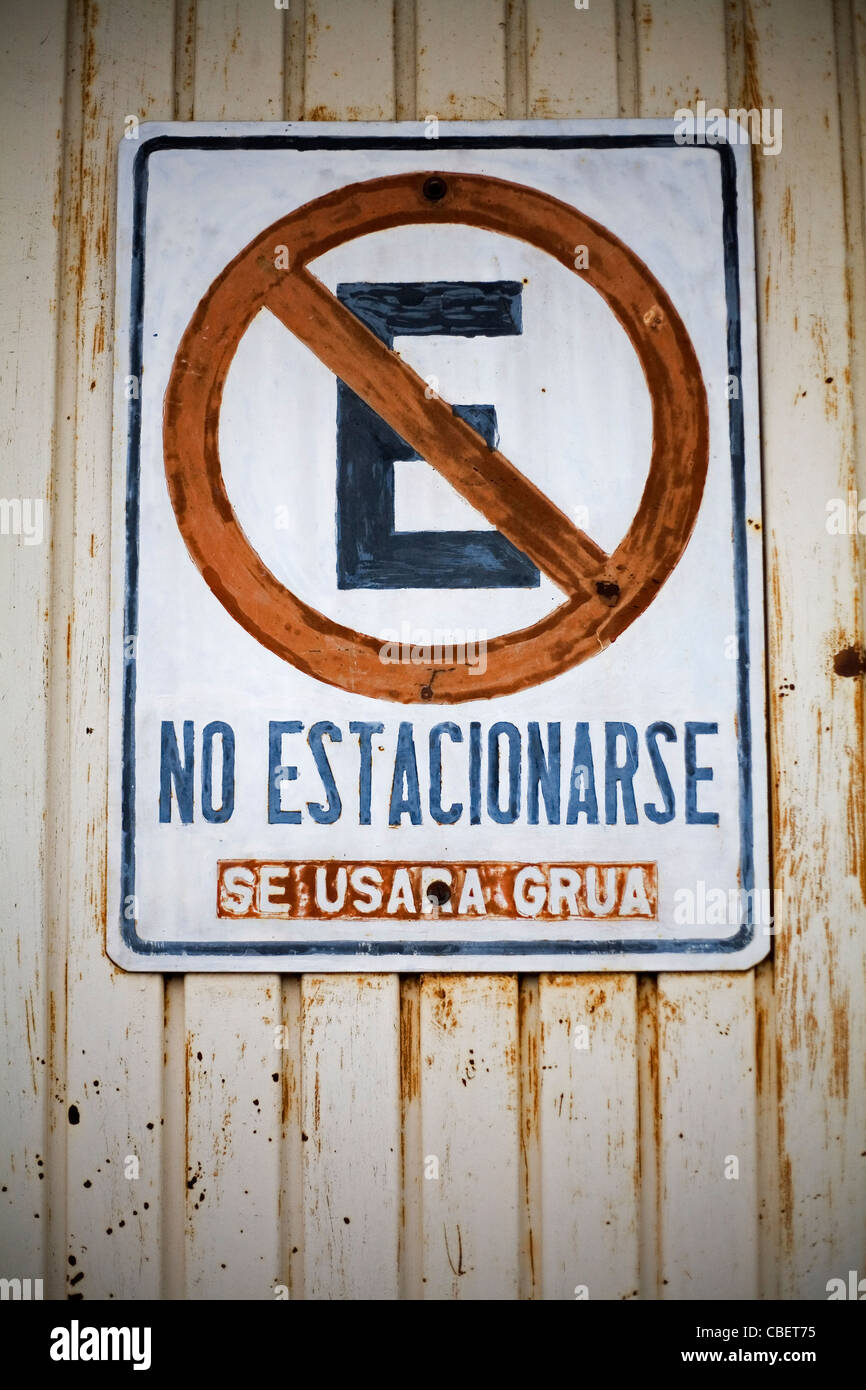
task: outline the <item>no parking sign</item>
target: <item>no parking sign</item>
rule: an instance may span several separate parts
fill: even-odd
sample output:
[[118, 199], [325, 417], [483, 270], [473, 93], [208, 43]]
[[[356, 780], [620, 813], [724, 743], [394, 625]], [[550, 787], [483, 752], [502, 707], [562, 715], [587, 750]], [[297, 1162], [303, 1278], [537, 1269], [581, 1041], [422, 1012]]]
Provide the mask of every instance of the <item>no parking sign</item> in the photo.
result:
[[121, 148], [118, 250], [118, 413], [114, 538], [109, 951], [131, 969], [670, 969], [750, 966], [769, 946], [760, 519], [750, 186], [747, 153], [737, 143], [683, 147], [662, 122], [530, 123], [429, 125], [147, 126]]

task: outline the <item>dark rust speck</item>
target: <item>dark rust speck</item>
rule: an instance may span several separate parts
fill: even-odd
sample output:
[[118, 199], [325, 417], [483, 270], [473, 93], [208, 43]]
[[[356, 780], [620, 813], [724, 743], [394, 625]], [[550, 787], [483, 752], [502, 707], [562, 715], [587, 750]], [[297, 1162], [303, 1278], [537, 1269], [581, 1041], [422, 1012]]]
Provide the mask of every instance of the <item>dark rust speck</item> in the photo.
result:
[[442, 177], [434, 176], [426, 179], [423, 186], [424, 197], [429, 201], [438, 202], [444, 198], [447, 192], [447, 183]]

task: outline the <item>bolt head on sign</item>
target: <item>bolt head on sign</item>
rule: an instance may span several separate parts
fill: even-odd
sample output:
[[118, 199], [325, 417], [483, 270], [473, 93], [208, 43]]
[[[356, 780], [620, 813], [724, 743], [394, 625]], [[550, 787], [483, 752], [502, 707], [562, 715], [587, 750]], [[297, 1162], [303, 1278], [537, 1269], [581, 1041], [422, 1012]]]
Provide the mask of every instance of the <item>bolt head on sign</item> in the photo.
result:
[[746, 968], [766, 954], [774, 927], [768, 880], [761, 539], [753, 248], [748, 144], [736, 124], [714, 143], [683, 144], [671, 121], [440, 123], [435, 141], [417, 124], [149, 125], [119, 147], [116, 456], [113, 526], [109, 952], [122, 967], [141, 970], [624, 970]]

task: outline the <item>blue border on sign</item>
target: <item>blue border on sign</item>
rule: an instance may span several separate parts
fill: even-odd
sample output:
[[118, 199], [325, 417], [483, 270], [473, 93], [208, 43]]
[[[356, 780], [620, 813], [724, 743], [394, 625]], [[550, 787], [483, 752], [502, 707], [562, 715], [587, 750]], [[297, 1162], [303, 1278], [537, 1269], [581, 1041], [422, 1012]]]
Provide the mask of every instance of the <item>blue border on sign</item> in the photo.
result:
[[[126, 918], [125, 905], [135, 898], [135, 737], [136, 653], [126, 656], [126, 639], [137, 635], [138, 607], [141, 401], [129, 400], [125, 529], [126, 548], [122, 752], [120, 928], [122, 940], [138, 956], [188, 955], [194, 957], [348, 955], [387, 956], [576, 955], [670, 955], [732, 954], [745, 948], [754, 938], [753, 904], [754, 870], [751, 714], [749, 696], [750, 671], [744, 422], [740, 396], [729, 401], [729, 430], [732, 473], [734, 579], [737, 637], [737, 709], [740, 833], [740, 884], [747, 897], [747, 916], [734, 935], [723, 939], [542, 940], [522, 941], [328, 941], [324, 942], [150, 941], [138, 936], [135, 920]], [[145, 272], [145, 234], [149, 158], [165, 149], [291, 149], [303, 151], [350, 149], [432, 149], [425, 137], [387, 135], [368, 137], [250, 135], [220, 137], [161, 135], [145, 141], [135, 156], [133, 178], [132, 270], [130, 288], [130, 375], [142, 379]], [[663, 148], [704, 149], [720, 157], [729, 375], [740, 381], [742, 366], [736, 171], [735, 155], [727, 143], [712, 145], [678, 144], [672, 135], [570, 136], [443, 136], [436, 140], [435, 149], [543, 148], [552, 149]]]

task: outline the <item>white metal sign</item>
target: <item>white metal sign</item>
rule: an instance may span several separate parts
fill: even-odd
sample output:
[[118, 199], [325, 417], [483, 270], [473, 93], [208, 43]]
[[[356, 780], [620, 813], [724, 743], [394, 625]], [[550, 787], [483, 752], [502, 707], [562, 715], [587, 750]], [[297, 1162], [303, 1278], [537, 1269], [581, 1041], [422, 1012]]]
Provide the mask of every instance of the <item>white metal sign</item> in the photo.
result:
[[671, 121], [392, 125], [172, 125], [140, 127], [121, 147], [118, 234], [118, 380], [114, 511], [109, 951], [121, 966], [146, 970], [560, 970], [745, 968], [765, 955], [770, 940], [753, 241], [748, 150], [736, 125], [712, 142], [684, 142]]

